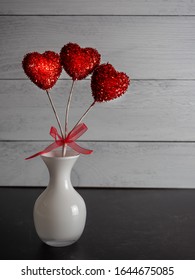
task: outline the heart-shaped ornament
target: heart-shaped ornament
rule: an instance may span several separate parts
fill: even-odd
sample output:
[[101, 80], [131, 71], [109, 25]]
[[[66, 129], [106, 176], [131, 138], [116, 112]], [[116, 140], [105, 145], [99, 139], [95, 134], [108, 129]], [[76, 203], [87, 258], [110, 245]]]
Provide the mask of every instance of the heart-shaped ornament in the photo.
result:
[[95, 101], [100, 102], [109, 101], [115, 99], [119, 97], [126, 92], [130, 83], [130, 79], [129, 78], [125, 73], [121, 72], [117, 72], [113, 66], [111, 64], [107, 63], [108, 64], [103, 64], [97, 67], [93, 73], [91, 80], [91, 84], [92, 94], [94, 98]]
[[62, 69], [60, 58], [59, 54], [56, 53], [51, 51], [47, 51], [42, 54], [35, 52], [26, 54], [23, 60], [22, 64], [24, 71], [31, 81], [35, 84], [40, 88], [44, 90], [45, 90], [49, 89], [53, 87], [57, 81], [61, 73]]
[[79, 80], [83, 79], [93, 72], [94, 69], [98, 66], [100, 62], [101, 56], [96, 49], [92, 48], [82, 48], [77, 44], [73, 43], [69, 43], [63, 47], [60, 52], [61, 62], [64, 69], [70, 77], [74, 80]]

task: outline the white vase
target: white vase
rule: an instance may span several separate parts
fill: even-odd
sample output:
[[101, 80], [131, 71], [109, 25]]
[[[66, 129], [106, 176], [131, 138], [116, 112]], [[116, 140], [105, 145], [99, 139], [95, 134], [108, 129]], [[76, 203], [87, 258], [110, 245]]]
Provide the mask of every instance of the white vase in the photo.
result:
[[34, 223], [38, 235], [42, 241], [49, 245], [58, 247], [67, 246], [77, 241], [80, 237], [84, 229], [86, 220], [86, 207], [83, 199], [73, 187], [71, 183], [70, 176], [72, 168], [80, 155], [70, 149], [65, 156], [67, 157], [61, 157], [61, 151], [53, 151], [41, 156], [49, 171], [50, 177], [49, 185], [36, 201], [34, 207]]

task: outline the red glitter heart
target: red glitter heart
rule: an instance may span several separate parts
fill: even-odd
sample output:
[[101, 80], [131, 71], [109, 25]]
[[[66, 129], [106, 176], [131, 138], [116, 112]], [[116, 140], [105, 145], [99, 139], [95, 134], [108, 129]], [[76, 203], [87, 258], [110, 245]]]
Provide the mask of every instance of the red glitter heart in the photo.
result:
[[35, 52], [26, 54], [23, 60], [22, 64], [24, 71], [31, 81], [35, 84], [40, 88], [44, 90], [45, 90], [49, 89], [53, 87], [57, 81], [61, 73], [62, 69], [60, 58], [59, 54], [56, 53], [51, 51], [47, 51], [42, 54]]
[[95, 101], [100, 102], [109, 101], [117, 98], [124, 94], [128, 87], [130, 83], [130, 79], [129, 78], [125, 73], [121, 72], [117, 72], [111, 64], [103, 64], [99, 66], [98, 66], [93, 73], [91, 81], [91, 85], [92, 93], [93, 96]]
[[90, 48], [82, 48], [77, 44], [73, 43], [69, 43], [63, 47], [60, 52], [61, 62], [64, 69], [70, 77], [74, 80], [79, 80], [83, 79], [87, 76], [92, 73], [95, 68], [99, 65], [101, 56], [100, 55], [96, 49]]

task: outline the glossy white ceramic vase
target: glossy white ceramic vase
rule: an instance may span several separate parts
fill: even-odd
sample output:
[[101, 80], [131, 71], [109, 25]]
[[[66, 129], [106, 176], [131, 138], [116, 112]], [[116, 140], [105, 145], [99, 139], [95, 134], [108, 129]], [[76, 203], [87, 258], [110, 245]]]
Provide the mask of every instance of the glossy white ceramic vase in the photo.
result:
[[60, 151], [53, 151], [47, 154], [41, 156], [49, 171], [50, 178], [48, 186], [35, 202], [34, 209], [34, 222], [36, 231], [40, 239], [47, 244], [56, 247], [68, 246], [77, 241], [80, 237], [84, 229], [86, 220], [86, 206], [84, 200], [76, 190], [72, 186], [70, 177], [72, 169], [79, 156], [72, 150], [67, 152], [66, 157], [61, 157]]

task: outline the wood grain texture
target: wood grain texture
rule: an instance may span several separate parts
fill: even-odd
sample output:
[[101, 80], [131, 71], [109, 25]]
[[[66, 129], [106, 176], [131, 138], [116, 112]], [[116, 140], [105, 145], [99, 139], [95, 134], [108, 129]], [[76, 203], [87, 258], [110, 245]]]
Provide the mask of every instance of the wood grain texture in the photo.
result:
[[[157, 81], [132, 81], [129, 91], [125, 95], [119, 99], [111, 102], [98, 104], [93, 108], [84, 121], [88, 125], [89, 129], [82, 139], [88, 140], [143, 141], [153, 140], [158, 141], [195, 141], [195, 96], [194, 92], [195, 86], [195, 81]], [[0, 140], [50, 140], [49, 131], [51, 125], [57, 124], [45, 93], [27, 80], [7, 81], [0, 80], [0, 128], [1, 126]], [[70, 117], [70, 128], [74, 125], [87, 107], [91, 104], [93, 100], [90, 93], [90, 80], [78, 81], [75, 85], [71, 106]], [[71, 80], [61, 80], [56, 85], [51, 92], [55, 104], [62, 120], [64, 121], [64, 104], [66, 103], [71, 84]]]
[[[94, 153], [89, 156], [81, 156], [75, 166], [72, 176], [74, 186], [99, 187], [134, 187], [139, 188], [144, 187], [155, 188], [195, 188], [195, 174], [194, 170], [195, 162], [195, 143], [116, 143], [102, 142], [96, 143], [86, 142], [81, 145], [94, 149]], [[25, 162], [24, 158], [45, 147], [49, 143], [27, 142], [6, 142], [0, 144], [0, 186], [46, 186], [48, 182], [48, 173], [40, 158], [33, 159]]]
[[127, 72], [133, 79], [195, 79], [195, 17], [134, 17], [136, 16], [129, 17], [119, 16], [115, 17], [105, 16], [60, 16], [56, 17], [48, 16], [4, 16], [0, 18], [0, 38], [2, 38], [0, 48], [0, 79], [12, 79], [25, 78], [21, 65], [22, 58], [27, 52], [36, 51], [42, 52], [49, 49], [59, 52], [62, 46], [70, 41], [77, 42], [82, 46], [87, 46], [96, 47], [102, 55], [102, 62], [110, 62], [120, 71]]
[[107, 14], [112, 15], [121, 15], [119, 14], [128, 15], [191, 15], [195, 15], [195, 4], [194, 0], [168, 0], [170, 1], [162, 0], [119, 0], [121, 1], [113, 0], [106, 0], [102, 1], [92, 0], [54, 0], [36, 0], [32, 1], [28, 0], [1, 0], [0, 4], [0, 8], [1, 14], [29, 14], [60, 15], [103, 15]]
[[[97, 48], [102, 55], [102, 63], [109, 62], [113, 64], [117, 70], [125, 72], [133, 79], [131, 86], [127, 94], [119, 100], [103, 104], [98, 104], [90, 114], [85, 121], [89, 128], [88, 132], [82, 137], [82, 145], [94, 149], [94, 154], [88, 157], [81, 157], [73, 172], [73, 182], [75, 186], [99, 187], [104, 186], [109, 187], [194, 188], [195, 141], [195, 96], [194, 92], [195, 82], [195, 0], [124, 0], [120, 1], [72, 0], [41, 1], [9, 0], [1, 0], [0, 5], [0, 119], [0, 185], [11, 186], [45, 186], [49, 178], [45, 167], [39, 158], [26, 162], [24, 158], [46, 146], [50, 142], [43, 142], [50, 139], [48, 133], [51, 125], [57, 125], [49, 107], [46, 96], [27, 79], [22, 70], [21, 61], [26, 53], [34, 51], [43, 52], [50, 49], [59, 52], [62, 46], [69, 42], [77, 42], [83, 47], [88, 46]], [[82, 113], [92, 101], [90, 94], [90, 80], [80, 81], [76, 86], [70, 116], [72, 126]], [[69, 91], [70, 81], [64, 73], [54, 89], [53, 98], [62, 118], [64, 114], [64, 104], [66, 100], [64, 93]]]

